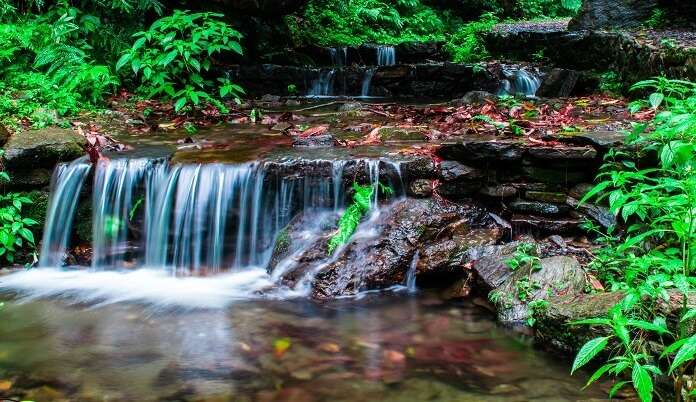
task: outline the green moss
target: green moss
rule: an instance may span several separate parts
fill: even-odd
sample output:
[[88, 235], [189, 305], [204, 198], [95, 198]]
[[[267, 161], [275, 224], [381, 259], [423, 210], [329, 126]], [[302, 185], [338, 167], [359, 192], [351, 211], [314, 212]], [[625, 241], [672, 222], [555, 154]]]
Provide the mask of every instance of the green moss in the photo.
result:
[[92, 220], [93, 222], [91, 203], [89, 202], [82, 202], [78, 207], [76, 214], [75, 225], [75, 232], [80, 242], [89, 243], [92, 241], [93, 234], [92, 229]]
[[286, 227], [279, 232], [277, 236], [274, 248], [273, 255], [282, 255], [288, 251], [291, 245], [291, 241], [288, 228]]

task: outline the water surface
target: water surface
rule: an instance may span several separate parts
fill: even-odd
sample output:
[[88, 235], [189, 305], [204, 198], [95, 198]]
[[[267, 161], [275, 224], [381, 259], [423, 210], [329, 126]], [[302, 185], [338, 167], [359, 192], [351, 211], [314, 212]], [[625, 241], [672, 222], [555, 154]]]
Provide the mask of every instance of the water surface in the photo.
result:
[[604, 397], [600, 389], [580, 390], [584, 376], [569, 377], [567, 364], [532, 349], [528, 341], [520, 335], [497, 326], [488, 311], [469, 303], [444, 302], [433, 294], [398, 292], [369, 293], [360, 298], [318, 303], [305, 299], [236, 301], [217, 308], [156, 307], [149, 303], [119, 303], [106, 305], [75, 303], [76, 299], [40, 299], [18, 302], [5, 295], [5, 305], [0, 311], [0, 382], [9, 381], [13, 386], [7, 391], [0, 391], [0, 397], [13, 397], [41, 402], [54, 401], [304, 401], [310, 402], [333, 401], [448, 401], [572, 401]]

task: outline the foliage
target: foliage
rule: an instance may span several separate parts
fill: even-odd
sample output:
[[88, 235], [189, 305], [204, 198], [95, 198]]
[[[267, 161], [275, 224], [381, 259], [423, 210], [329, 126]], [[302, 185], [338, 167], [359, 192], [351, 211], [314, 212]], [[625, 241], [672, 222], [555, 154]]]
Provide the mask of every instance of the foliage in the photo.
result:
[[[219, 99], [228, 96], [238, 97], [243, 91], [240, 87], [223, 78], [218, 78], [216, 82], [205, 76], [210, 72], [213, 61], [212, 56], [224, 52], [243, 53], [238, 41], [241, 37], [240, 33], [221, 20], [222, 14], [208, 13], [193, 13], [177, 10], [170, 16], [164, 17], [154, 22], [147, 31], [142, 31], [133, 35], [136, 39], [131, 49], [125, 52], [116, 65], [117, 71], [129, 64], [134, 73], [140, 76], [140, 91], [150, 97], [160, 97], [173, 99], [175, 111], [181, 111], [187, 104], [196, 107], [203, 105], [212, 105], [222, 112], [227, 112]], [[218, 93], [211, 93], [213, 89]]]
[[[22, 194], [16, 193], [9, 193], [0, 195], [0, 257], [3, 257], [7, 262], [11, 264], [15, 262], [15, 256], [18, 250], [22, 248], [26, 248], [33, 251], [35, 246], [35, 242], [33, 234], [29, 227], [38, 224], [32, 219], [22, 217], [22, 209], [23, 205], [33, 203], [31, 199]], [[10, 183], [10, 176], [4, 171], [0, 171], [0, 181], [6, 183]], [[4, 151], [0, 149], [0, 157], [4, 156]]]
[[[651, 401], [654, 390], [653, 376], [670, 375], [679, 396], [694, 392], [683, 379], [683, 374], [694, 368], [694, 338], [689, 329], [695, 313], [687, 308], [687, 298], [696, 288], [696, 83], [657, 78], [637, 83], [632, 89], [653, 91], [642, 105], [655, 110], [655, 118], [650, 123], [636, 125], [627, 140], [633, 151], [613, 150], [609, 153], [598, 183], [582, 201], [594, 198], [608, 201], [610, 210], [626, 223], [625, 233], [620, 237], [610, 231], [602, 240], [606, 245], [591, 266], [611, 290], [624, 292], [626, 297], [603, 318], [582, 321], [578, 324], [605, 326], [611, 330], [612, 336], [595, 339], [584, 346], [576, 358], [574, 371], [611, 345], [614, 349], [608, 361], [591, 378], [590, 383], [605, 375], [630, 374], [631, 380], [617, 383], [616, 390], [630, 383], [643, 401]], [[655, 308], [660, 301], [668, 303], [678, 294], [682, 301], [680, 322], [670, 326], [667, 319]], [[638, 164], [647, 154], [657, 157], [657, 166], [643, 167]]]
[[80, 109], [99, 103], [104, 95], [114, 89], [118, 83], [108, 66], [96, 62], [90, 55], [91, 47], [86, 38], [97, 30], [98, 26], [88, 25], [79, 26], [80, 18], [86, 18], [74, 8], [63, 3], [42, 15], [17, 15], [13, 21], [0, 24], [0, 96], [0, 115], [5, 123], [16, 126], [20, 120], [26, 118], [36, 126], [44, 126], [53, 123], [57, 116], [73, 113]]
[[482, 16], [480, 20], [467, 23], [462, 25], [448, 40], [445, 46], [445, 50], [449, 53], [455, 62], [476, 62], [486, 59], [489, 55], [485, 47], [483, 40], [483, 35], [491, 30], [499, 20], [494, 14], [487, 13]]
[[357, 228], [363, 217], [367, 214], [374, 204], [375, 192], [381, 190], [384, 194], [391, 195], [394, 191], [389, 187], [383, 186], [381, 183], [376, 187], [369, 185], [359, 185], [353, 182], [353, 201], [341, 217], [338, 223], [338, 231], [329, 239], [328, 246], [329, 255], [333, 253], [336, 249], [342, 245], [346, 244]]
[[551, 18], [568, 17], [572, 17], [578, 12], [582, 5], [582, 0], [517, 0], [516, 4], [519, 14], [525, 19]]
[[612, 94], [622, 94], [624, 87], [621, 78], [620, 74], [614, 71], [606, 71], [606, 72], [599, 74], [599, 87], [600, 91], [605, 93]]
[[296, 45], [315, 44], [324, 46], [357, 45], [364, 43], [395, 44], [410, 41], [444, 40], [444, 34], [447, 29], [456, 19], [447, 12], [440, 12], [424, 4], [419, 0], [398, 0], [394, 1], [376, 0], [311, 0], [300, 16], [286, 16], [285, 21]]

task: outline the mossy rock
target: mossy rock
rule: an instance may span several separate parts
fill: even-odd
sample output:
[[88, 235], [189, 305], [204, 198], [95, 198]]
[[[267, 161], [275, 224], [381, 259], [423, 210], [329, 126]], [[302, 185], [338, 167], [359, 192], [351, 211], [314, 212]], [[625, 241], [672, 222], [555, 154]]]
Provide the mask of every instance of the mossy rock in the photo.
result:
[[42, 231], [45, 224], [49, 200], [49, 192], [37, 190], [27, 193], [27, 197], [31, 199], [34, 203], [24, 205], [22, 213], [23, 217], [32, 219], [36, 221], [37, 225], [30, 227], [35, 234]]
[[47, 128], [45, 129], [28, 131], [12, 135], [5, 146], [5, 164], [11, 170], [26, 168], [53, 168], [57, 163], [71, 161], [83, 155], [86, 144], [85, 138], [72, 130], [57, 128]]
[[88, 200], [79, 203], [76, 213], [75, 226], [74, 231], [80, 243], [91, 243], [93, 235], [92, 224], [93, 220], [92, 207], [91, 202]]

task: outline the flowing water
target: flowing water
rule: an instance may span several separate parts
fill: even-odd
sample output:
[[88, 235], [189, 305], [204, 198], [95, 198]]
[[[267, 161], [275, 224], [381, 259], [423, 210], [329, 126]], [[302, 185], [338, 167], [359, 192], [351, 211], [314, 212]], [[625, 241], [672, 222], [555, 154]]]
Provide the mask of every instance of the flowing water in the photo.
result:
[[503, 70], [503, 74], [506, 78], [501, 81], [501, 86], [498, 92], [498, 95], [502, 95], [535, 96], [542, 83], [540, 78], [537, 75], [522, 68], [507, 68]]
[[[513, 401], [575, 401], [602, 397], [604, 393], [595, 387], [581, 392], [582, 376], [569, 377], [567, 365], [535, 352], [522, 336], [496, 326], [488, 312], [469, 304], [444, 302], [432, 294], [368, 294], [361, 298], [317, 304], [303, 299], [279, 301], [245, 300], [223, 308], [156, 308], [135, 304], [100, 306], [69, 306], [57, 301], [7, 302], [0, 316], [0, 381], [12, 386], [0, 392], [0, 397], [46, 402], [61, 401], [134, 401], [345, 402], [374, 401], [414, 402]], [[184, 304], [198, 288], [182, 284], [178, 291]]]
[[376, 48], [377, 56], [377, 62], [378, 66], [388, 66], [396, 64], [396, 52], [394, 46], [380, 46]]

